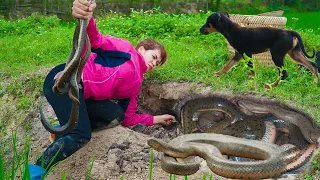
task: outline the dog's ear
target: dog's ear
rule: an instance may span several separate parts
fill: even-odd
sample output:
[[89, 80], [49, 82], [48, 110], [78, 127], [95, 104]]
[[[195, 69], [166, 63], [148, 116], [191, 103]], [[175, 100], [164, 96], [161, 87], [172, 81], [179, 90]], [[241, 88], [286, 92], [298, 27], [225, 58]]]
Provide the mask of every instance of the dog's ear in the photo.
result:
[[218, 21], [219, 21], [221, 17], [221, 13], [217, 13], [218, 17]]
[[221, 14], [229, 18], [230, 17], [228, 12], [220, 12]]
[[214, 25], [215, 27], [217, 23], [220, 19], [221, 17], [221, 14], [218, 12], [216, 13], [214, 13], [207, 18], [207, 23], [210, 23]]

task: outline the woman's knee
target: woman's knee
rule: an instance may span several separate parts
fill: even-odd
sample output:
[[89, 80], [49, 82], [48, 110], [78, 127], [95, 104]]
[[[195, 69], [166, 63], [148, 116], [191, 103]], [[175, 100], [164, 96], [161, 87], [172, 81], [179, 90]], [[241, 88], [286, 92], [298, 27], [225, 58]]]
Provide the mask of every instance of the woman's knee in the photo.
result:
[[125, 113], [123, 109], [118, 109], [116, 113], [115, 114], [115, 119], [118, 119], [119, 121], [123, 121], [125, 117]]
[[74, 140], [75, 141], [79, 143], [80, 144], [84, 145], [90, 141], [92, 136], [91, 133], [89, 134], [72, 134], [71, 136]]
[[50, 70], [50, 71], [47, 75], [46, 77], [43, 85], [44, 91], [48, 89], [52, 90], [51, 89], [54, 83], [54, 79], [57, 73], [58, 73], [64, 70], [65, 64], [61, 64], [54, 67], [54, 68]]
[[96, 100], [88, 99], [84, 102], [86, 102], [86, 106], [88, 113], [90, 119], [95, 122], [109, 122], [115, 119], [117, 119], [120, 121], [122, 121], [124, 119], [125, 115], [123, 108], [116, 103], [113, 102], [109, 100]]

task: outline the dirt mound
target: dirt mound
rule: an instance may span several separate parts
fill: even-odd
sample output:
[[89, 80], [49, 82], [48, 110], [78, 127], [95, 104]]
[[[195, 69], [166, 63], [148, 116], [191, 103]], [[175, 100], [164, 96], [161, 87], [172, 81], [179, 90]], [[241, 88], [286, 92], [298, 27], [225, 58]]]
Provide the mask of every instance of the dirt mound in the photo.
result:
[[[174, 128], [168, 130], [160, 126], [148, 127], [144, 128], [138, 127], [144, 132], [137, 132], [131, 129], [137, 129], [137, 127], [125, 128], [121, 126], [114, 127], [116, 128], [102, 130], [97, 132], [93, 132], [91, 141], [84, 147], [65, 160], [65, 161], [56, 166], [48, 175], [46, 179], [49, 180], [54, 180], [58, 177], [62, 177], [63, 172], [68, 176], [68, 179], [85, 179], [89, 171], [92, 161], [94, 161], [91, 173], [91, 178], [100, 180], [113, 179], [120, 179], [122, 176], [126, 179], [148, 179], [149, 175], [150, 147], [146, 144], [146, 140], [152, 136], [164, 139], [166, 141], [176, 135], [175, 134]], [[168, 178], [169, 174], [161, 170], [159, 163], [160, 153], [154, 150], [154, 158], [153, 179]], [[197, 177], [201, 178], [201, 173], [197, 174], [189, 177]], [[150, 133], [149, 135], [143, 133]]]

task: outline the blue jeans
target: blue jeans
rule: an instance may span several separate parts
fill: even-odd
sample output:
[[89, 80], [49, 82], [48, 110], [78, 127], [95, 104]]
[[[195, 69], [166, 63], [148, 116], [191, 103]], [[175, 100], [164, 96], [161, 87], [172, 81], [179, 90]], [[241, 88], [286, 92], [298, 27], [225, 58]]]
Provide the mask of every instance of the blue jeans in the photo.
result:
[[[65, 134], [54, 142], [49, 146], [38, 160], [37, 159], [36, 165], [41, 166], [44, 162], [44, 168], [48, 170], [51, 166], [60, 161], [65, 159], [84, 146], [91, 138], [91, 132], [96, 128], [109, 124], [112, 120], [117, 119], [121, 122], [124, 118], [124, 111], [122, 107], [115, 103], [109, 100], [97, 101], [89, 99], [85, 101], [83, 94], [83, 90], [80, 90], [80, 94], [79, 99], [80, 103], [79, 108], [79, 118], [78, 122], [73, 130], [69, 133]], [[43, 87], [43, 91], [46, 98], [52, 107], [59, 121], [60, 126], [65, 125], [68, 121], [71, 110], [72, 102], [67, 93], [61, 96], [53, 94], [52, 88], [54, 84], [54, 76], [59, 72], [63, 70], [66, 64], [60, 64], [52, 69], [47, 76], [44, 83]]]

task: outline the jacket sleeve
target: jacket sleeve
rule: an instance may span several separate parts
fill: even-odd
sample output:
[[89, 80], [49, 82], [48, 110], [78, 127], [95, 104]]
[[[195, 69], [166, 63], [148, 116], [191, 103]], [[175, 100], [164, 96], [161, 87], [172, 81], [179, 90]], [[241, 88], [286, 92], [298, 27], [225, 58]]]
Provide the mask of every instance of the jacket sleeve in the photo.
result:
[[120, 123], [124, 126], [130, 126], [138, 124], [144, 124], [148, 126], [152, 126], [153, 124], [154, 117], [152, 115], [146, 114], [137, 114], [137, 105], [138, 107], [137, 100], [137, 96], [132, 96], [127, 102], [119, 100], [118, 104], [125, 110], [125, 115], [124, 120]]
[[106, 50], [114, 50], [119, 51], [126, 52], [131, 48], [133, 48], [130, 42], [124, 39], [113, 37], [115, 36], [105, 35], [101, 34], [98, 30], [94, 18], [92, 17], [89, 21], [89, 23], [87, 27], [87, 33], [89, 37], [91, 45], [91, 49], [93, 52], [97, 49]]
[[89, 21], [87, 28], [87, 33], [89, 37], [91, 45], [91, 48], [96, 49], [102, 46], [103, 42], [103, 36], [98, 30], [95, 22], [93, 16]]

